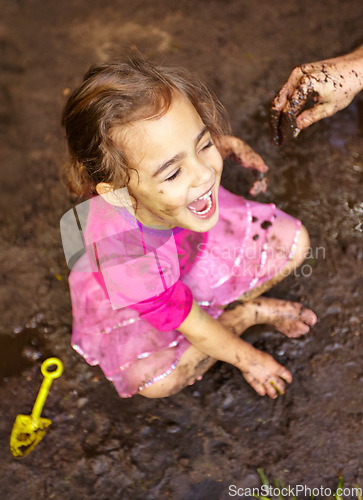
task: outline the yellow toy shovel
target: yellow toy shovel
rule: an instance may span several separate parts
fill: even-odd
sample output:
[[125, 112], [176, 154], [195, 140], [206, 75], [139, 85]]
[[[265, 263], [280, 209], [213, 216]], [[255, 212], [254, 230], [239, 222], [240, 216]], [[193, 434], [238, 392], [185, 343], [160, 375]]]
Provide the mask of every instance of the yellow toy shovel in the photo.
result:
[[[10, 446], [11, 452], [14, 456], [19, 457], [27, 455], [39, 442], [45, 435], [47, 429], [52, 422], [50, 419], [42, 418], [40, 416], [50, 388], [54, 379], [60, 377], [63, 371], [63, 363], [57, 358], [49, 358], [41, 364], [41, 371], [44, 377], [42, 384], [32, 411], [31, 415], [17, 415], [10, 438]], [[48, 371], [48, 368], [55, 365], [57, 368], [53, 371]]]

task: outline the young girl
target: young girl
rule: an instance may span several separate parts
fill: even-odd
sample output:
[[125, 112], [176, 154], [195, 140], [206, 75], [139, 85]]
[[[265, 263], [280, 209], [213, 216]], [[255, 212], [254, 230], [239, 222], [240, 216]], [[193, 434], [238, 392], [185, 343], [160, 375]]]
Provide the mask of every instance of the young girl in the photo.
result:
[[[303, 261], [309, 246], [308, 233], [299, 221], [280, 211], [275, 206], [248, 201], [221, 188], [222, 155], [237, 154], [253, 168], [267, 169], [260, 158], [241, 140], [224, 135], [227, 129], [223, 108], [202, 84], [183, 70], [156, 66], [137, 57], [126, 61], [93, 66], [86, 75], [83, 82], [69, 97], [63, 116], [71, 159], [65, 170], [68, 187], [71, 193], [90, 199], [87, 203], [76, 206], [78, 213], [86, 214], [78, 225], [82, 230], [86, 252], [75, 264], [69, 278], [73, 310], [73, 347], [92, 365], [99, 364], [108, 379], [112, 381], [121, 397], [129, 397], [137, 393], [152, 398], [170, 396], [197, 379], [218, 359], [236, 366], [258, 394], [276, 398], [292, 380], [292, 374], [267, 354], [256, 349], [237, 335], [254, 324], [269, 323], [291, 338], [307, 333], [316, 320], [315, 314], [297, 303], [257, 297], [292, 271]], [[225, 306], [238, 300], [236, 307], [226, 310]]]

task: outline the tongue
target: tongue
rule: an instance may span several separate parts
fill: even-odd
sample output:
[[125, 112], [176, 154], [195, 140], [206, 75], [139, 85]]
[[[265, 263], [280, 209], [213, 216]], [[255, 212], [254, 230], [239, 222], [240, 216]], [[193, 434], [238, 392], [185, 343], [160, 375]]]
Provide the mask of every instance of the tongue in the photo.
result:
[[188, 205], [188, 208], [191, 208], [199, 212], [204, 210], [207, 206], [207, 200], [203, 199], [199, 199], [195, 201]]

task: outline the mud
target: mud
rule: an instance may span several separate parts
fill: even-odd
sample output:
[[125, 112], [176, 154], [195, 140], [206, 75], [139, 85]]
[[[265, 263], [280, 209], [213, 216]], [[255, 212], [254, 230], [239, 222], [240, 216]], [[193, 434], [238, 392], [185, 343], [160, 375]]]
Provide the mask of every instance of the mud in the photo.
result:
[[[103, 0], [47, 2], [36, 0], [2, 0], [0, 27], [0, 137], [2, 164], [0, 171], [1, 199], [0, 224], [1, 410], [0, 489], [2, 500], [22, 498], [35, 499], [227, 499], [230, 484], [246, 488], [260, 485], [256, 469], [261, 466], [270, 479], [279, 477], [287, 484], [335, 488], [342, 474], [345, 486], [363, 485], [361, 465], [362, 411], [362, 388], [360, 310], [362, 298], [362, 249], [363, 95], [358, 96], [346, 110], [307, 129], [279, 149], [271, 145], [269, 126], [270, 103], [294, 66], [350, 51], [362, 33], [363, 6], [361, 0], [289, 1], [276, 0], [253, 2], [242, 0], [195, 2], [190, 0], [148, 1]], [[205, 80], [226, 106], [235, 132], [262, 156], [270, 167], [268, 191], [257, 198], [261, 202], [275, 202], [278, 207], [300, 218], [311, 234], [312, 250], [304, 266], [267, 295], [301, 302], [317, 311], [319, 322], [305, 339], [287, 339], [268, 327], [250, 328], [246, 338], [287, 366], [295, 378], [285, 394], [275, 401], [257, 396], [233, 367], [218, 362], [201, 381], [168, 399], [148, 400], [139, 396], [123, 401], [97, 367], [89, 367], [70, 347], [71, 309], [67, 280], [68, 272], [61, 247], [59, 219], [71, 206], [57, 176], [66, 151], [59, 119], [66, 95], [92, 63], [118, 54], [124, 44], [132, 44], [150, 56], [185, 66]], [[30, 414], [41, 380], [40, 363], [51, 354], [64, 361], [65, 373], [54, 382], [43, 415], [54, 420], [45, 437], [28, 456], [17, 461], [9, 452], [9, 437], [16, 414]], [[224, 172], [223, 184], [233, 192], [249, 196], [243, 172], [232, 164]]]

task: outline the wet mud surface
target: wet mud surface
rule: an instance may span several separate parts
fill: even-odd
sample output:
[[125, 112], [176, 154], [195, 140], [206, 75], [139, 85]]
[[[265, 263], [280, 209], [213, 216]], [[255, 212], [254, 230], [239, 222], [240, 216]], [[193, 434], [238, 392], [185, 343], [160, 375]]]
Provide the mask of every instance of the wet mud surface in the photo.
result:
[[[287, 484], [335, 488], [342, 474], [345, 486], [363, 485], [361, 464], [362, 420], [362, 349], [361, 345], [362, 251], [363, 95], [358, 96], [346, 110], [303, 131], [297, 139], [278, 148], [271, 144], [269, 133], [269, 104], [295, 65], [331, 57], [350, 50], [362, 32], [363, 5], [357, 0], [316, 2], [250, 1], [113, 1], [41, 2], [37, 0], [2, 0], [0, 27], [0, 93], [1, 199], [0, 222], [0, 380], [1, 414], [0, 483], [1, 499], [59, 499], [226, 499], [231, 483], [243, 488], [261, 485], [256, 470], [261, 466], [270, 479], [279, 477]], [[235, 368], [218, 362], [199, 382], [175, 396], [161, 400], [148, 400], [138, 396], [122, 401], [98, 368], [88, 366], [70, 347], [71, 307], [67, 281], [68, 272], [61, 247], [59, 219], [71, 206], [57, 176], [66, 151], [59, 119], [67, 90], [74, 87], [90, 64], [116, 55], [125, 43], [133, 44], [148, 55], [186, 67], [201, 76], [217, 94], [230, 113], [234, 133], [248, 142], [270, 165], [269, 190], [256, 198], [262, 202], [275, 202], [278, 207], [300, 218], [311, 234], [312, 252], [302, 269], [269, 292], [269, 296], [301, 301], [316, 312], [320, 320], [311, 334], [301, 340], [287, 339], [267, 326], [250, 329], [247, 339], [272, 354], [289, 368], [295, 378], [284, 396], [274, 401], [256, 395]], [[54, 421], [46, 436], [28, 456], [17, 461], [9, 452], [9, 437], [16, 414], [30, 414], [41, 380], [40, 363], [51, 354], [64, 360], [64, 374], [54, 382], [42, 416]], [[226, 166], [223, 184], [235, 193], [247, 195], [246, 178], [238, 166]]]

